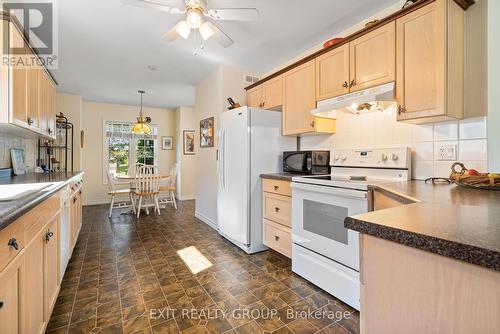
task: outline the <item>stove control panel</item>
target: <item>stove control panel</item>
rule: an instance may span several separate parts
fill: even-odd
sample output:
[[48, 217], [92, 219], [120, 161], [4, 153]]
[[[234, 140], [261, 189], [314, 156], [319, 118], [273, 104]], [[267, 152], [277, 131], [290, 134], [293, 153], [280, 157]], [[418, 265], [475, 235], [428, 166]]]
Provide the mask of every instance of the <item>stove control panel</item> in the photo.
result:
[[331, 155], [333, 157], [332, 166], [352, 167], [384, 168], [407, 169], [411, 169], [411, 149], [408, 147], [396, 147], [383, 149], [378, 148], [374, 149], [350, 149], [332, 150]]

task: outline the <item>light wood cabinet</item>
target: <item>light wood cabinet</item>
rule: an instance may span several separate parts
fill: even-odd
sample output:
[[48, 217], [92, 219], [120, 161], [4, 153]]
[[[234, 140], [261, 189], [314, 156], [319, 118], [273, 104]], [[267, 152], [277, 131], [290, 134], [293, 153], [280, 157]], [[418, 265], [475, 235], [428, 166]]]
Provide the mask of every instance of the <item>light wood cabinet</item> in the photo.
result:
[[262, 179], [263, 193], [263, 243], [268, 247], [288, 257], [291, 257], [291, 198], [292, 192], [290, 182], [284, 180]]
[[453, 0], [438, 0], [396, 20], [397, 38], [397, 82], [398, 120], [416, 123], [424, 123], [463, 118], [464, 110], [464, 12]]
[[280, 110], [282, 105], [282, 76], [277, 77], [265, 82], [261, 85], [255, 87], [247, 91], [247, 106], [252, 107], [260, 108], [268, 110]]
[[25, 305], [25, 325], [26, 333], [42, 333], [46, 325], [44, 310], [44, 259], [45, 237], [45, 231], [43, 230], [36, 235], [31, 243], [26, 249], [24, 254], [25, 262], [25, 270], [27, 279], [25, 281], [25, 293], [26, 299], [30, 302]]
[[346, 44], [316, 58], [316, 100], [318, 101], [349, 93], [349, 44]]
[[260, 86], [255, 87], [250, 90], [247, 91], [247, 106], [251, 107], [260, 108], [262, 107], [263, 95], [263, 89], [262, 85], [258, 85]]
[[10, 51], [6, 48], [5, 52], [12, 52], [12, 54], [3, 54], [9, 60], [9, 64], [2, 64], [0, 71], [0, 97], [3, 108], [0, 109], [0, 123], [9, 125], [10, 129], [15, 129], [24, 137], [29, 134], [36, 138], [40, 134], [46, 137], [55, 138], [56, 116], [56, 84], [44, 67], [36, 64], [40, 60], [26, 41], [15, 23], [4, 16], [1, 26], [0, 42], [4, 43], [7, 37]]
[[45, 318], [49, 319], [52, 308], [56, 300], [59, 290], [59, 235], [59, 215], [57, 215], [48, 225], [45, 231], [44, 260], [44, 310]]
[[24, 256], [17, 256], [0, 274], [0, 327], [2, 334], [19, 334], [28, 333], [24, 330], [23, 319], [23, 308], [25, 303], [24, 294]]
[[10, 100], [12, 123], [23, 126], [28, 126], [28, 116], [27, 112], [28, 104], [28, 71], [24, 62], [27, 49], [24, 39], [20, 31], [16, 28], [14, 24], [10, 22], [9, 33], [9, 47], [15, 53], [10, 56], [13, 57], [21, 57], [20, 61], [14, 63], [11, 67], [11, 79]]
[[315, 82], [315, 61], [310, 61], [283, 74], [283, 119], [282, 123], [284, 135], [293, 135], [311, 132], [314, 130], [313, 116], [309, 112], [316, 107]]
[[395, 80], [395, 69], [396, 65], [395, 44], [396, 37], [395, 26], [395, 22], [391, 22], [375, 30], [360, 37], [349, 43], [350, 71], [350, 91], [353, 92], [391, 82]]

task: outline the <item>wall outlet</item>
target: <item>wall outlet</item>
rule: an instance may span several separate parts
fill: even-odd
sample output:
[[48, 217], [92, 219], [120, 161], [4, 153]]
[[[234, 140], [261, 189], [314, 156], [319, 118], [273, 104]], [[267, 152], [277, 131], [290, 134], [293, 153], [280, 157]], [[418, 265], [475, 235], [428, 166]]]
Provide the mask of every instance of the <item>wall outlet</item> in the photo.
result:
[[455, 145], [441, 145], [443, 146], [439, 146], [439, 153], [438, 160], [441, 161], [456, 161], [457, 159], [457, 146]]

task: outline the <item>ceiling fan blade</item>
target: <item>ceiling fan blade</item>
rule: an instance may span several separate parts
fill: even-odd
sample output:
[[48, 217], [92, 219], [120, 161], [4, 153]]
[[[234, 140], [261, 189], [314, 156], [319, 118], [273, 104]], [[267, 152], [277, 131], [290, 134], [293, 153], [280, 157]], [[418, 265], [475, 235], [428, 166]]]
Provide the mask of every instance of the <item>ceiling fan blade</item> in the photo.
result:
[[255, 8], [222, 8], [218, 9], [211, 9], [207, 11], [206, 16], [207, 16], [215, 20], [221, 20], [244, 21], [254, 21], [259, 19], [259, 11]]
[[216, 25], [213, 23], [210, 25], [214, 32], [214, 37], [222, 47], [226, 48], [230, 46], [235, 42]]
[[169, 42], [171, 42], [175, 40], [179, 37], [179, 35], [176, 29], [177, 28], [177, 24], [175, 24], [170, 30], [163, 35], [163, 39]]
[[172, 14], [182, 14], [186, 12], [185, 8], [180, 9], [183, 5], [183, 2], [178, 0], [121, 0], [123, 4], [144, 8], [148, 8], [163, 11]]

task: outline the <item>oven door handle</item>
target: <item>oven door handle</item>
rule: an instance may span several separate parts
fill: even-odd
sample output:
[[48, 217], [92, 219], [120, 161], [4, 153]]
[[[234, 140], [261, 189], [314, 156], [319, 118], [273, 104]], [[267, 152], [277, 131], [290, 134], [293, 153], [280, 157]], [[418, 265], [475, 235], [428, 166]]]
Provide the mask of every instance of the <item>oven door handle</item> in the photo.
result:
[[333, 187], [313, 185], [295, 182], [292, 182], [291, 186], [293, 190], [307, 191], [312, 192], [316, 192], [328, 194], [338, 196], [354, 198], [368, 200], [368, 192], [366, 191], [349, 189]]

